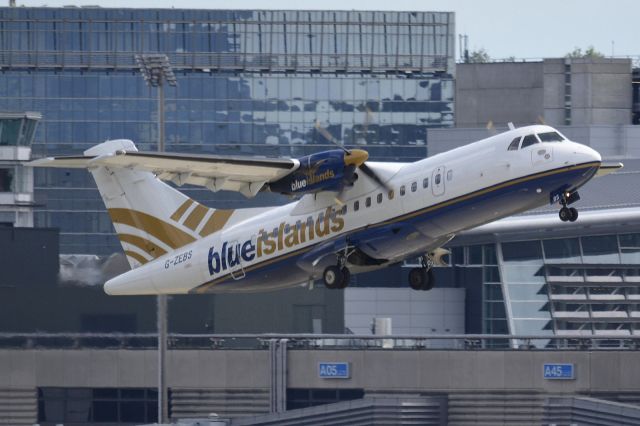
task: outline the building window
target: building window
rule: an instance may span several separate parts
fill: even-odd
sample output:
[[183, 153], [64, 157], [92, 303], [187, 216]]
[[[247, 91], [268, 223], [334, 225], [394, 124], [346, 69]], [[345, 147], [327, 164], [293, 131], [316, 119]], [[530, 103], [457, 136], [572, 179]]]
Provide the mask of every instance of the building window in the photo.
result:
[[13, 192], [14, 168], [0, 168], [0, 192]]
[[381, 193], [380, 192], [377, 196], [377, 203], [380, 204], [382, 203], [383, 199], [383, 194]]
[[290, 410], [340, 402], [364, 398], [364, 389], [315, 389], [293, 388], [287, 388], [287, 410]]
[[67, 425], [79, 425], [91, 422], [100, 423], [104, 422], [117, 423], [152, 422], [157, 421], [157, 391], [153, 389], [137, 388], [38, 388], [38, 422], [63, 423]]
[[365, 204], [367, 208], [371, 206], [371, 197], [367, 197], [365, 203]]

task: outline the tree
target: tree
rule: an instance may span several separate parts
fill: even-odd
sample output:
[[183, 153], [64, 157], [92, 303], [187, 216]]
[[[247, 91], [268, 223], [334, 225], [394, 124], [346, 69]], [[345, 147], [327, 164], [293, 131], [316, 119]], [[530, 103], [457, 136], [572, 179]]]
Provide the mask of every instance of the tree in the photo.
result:
[[480, 49], [472, 51], [469, 53], [468, 57], [465, 62], [470, 63], [486, 63], [491, 61], [491, 58], [488, 53], [484, 48], [480, 48]]
[[566, 54], [565, 57], [570, 58], [603, 58], [605, 55], [595, 49], [594, 46], [591, 45], [583, 52], [581, 48], [575, 46], [574, 50]]

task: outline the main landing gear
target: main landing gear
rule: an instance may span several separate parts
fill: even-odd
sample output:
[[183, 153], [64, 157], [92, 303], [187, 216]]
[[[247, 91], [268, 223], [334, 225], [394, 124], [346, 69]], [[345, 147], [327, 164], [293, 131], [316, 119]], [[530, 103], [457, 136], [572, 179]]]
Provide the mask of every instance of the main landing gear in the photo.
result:
[[433, 262], [429, 255], [425, 255], [420, 257], [421, 267], [411, 269], [408, 278], [410, 287], [414, 290], [420, 290], [427, 291], [432, 289], [435, 284], [435, 279], [433, 271]]
[[563, 207], [559, 210], [559, 218], [564, 222], [568, 221], [573, 222], [577, 221], [578, 216], [578, 212], [575, 208], [567, 206], [579, 200], [580, 197], [577, 191], [571, 193], [567, 192], [563, 193], [560, 199], [560, 202]]
[[323, 275], [323, 280], [324, 284], [327, 289], [343, 289], [347, 287], [350, 282], [350, 272], [346, 265], [347, 256], [341, 253], [337, 255], [337, 265], [331, 265], [325, 268]]

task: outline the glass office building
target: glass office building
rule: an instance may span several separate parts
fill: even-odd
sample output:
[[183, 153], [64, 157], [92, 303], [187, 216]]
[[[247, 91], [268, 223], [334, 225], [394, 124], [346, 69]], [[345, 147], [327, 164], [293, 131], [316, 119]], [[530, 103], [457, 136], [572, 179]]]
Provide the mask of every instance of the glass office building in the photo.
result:
[[[146, 86], [135, 61], [135, 53], [167, 53], [177, 78], [178, 86], [165, 88], [166, 147], [168, 151], [279, 156], [299, 156], [332, 147], [331, 138], [349, 146], [365, 146], [374, 160], [407, 161], [427, 156], [427, 128], [453, 126], [454, 85], [454, 14], [441, 12], [285, 11], [159, 10], [82, 8], [0, 8], [0, 110], [40, 111], [43, 117], [33, 144], [33, 156], [76, 154], [106, 139], [131, 138], [141, 150], [157, 150], [157, 105], [155, 89]], [[106, 254], [121, 250], [91, 177], [83, 170], [35, 170], [35, 200], [43, 206], [35, 214], [35, 225], [61, 228], [61, 252]], [[188, 194], [206, 203], [236, 207], [282, 201], [276, 197], [259, 197], [247, 204], [240, 194], [215, 194], [194, 188]]]

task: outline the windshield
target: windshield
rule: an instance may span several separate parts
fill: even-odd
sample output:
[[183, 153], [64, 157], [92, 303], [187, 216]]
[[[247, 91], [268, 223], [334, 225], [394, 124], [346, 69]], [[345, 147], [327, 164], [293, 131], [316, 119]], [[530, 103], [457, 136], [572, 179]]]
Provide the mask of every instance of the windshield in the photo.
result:
[[543, 142], [561, 142], [565, 140], [559, 133], [555, 132], [546, 132], [544, 133], [539, 133], [538, 135], [539, 139]]

